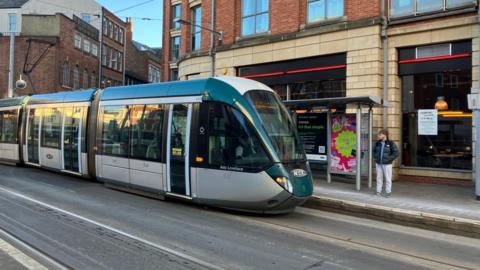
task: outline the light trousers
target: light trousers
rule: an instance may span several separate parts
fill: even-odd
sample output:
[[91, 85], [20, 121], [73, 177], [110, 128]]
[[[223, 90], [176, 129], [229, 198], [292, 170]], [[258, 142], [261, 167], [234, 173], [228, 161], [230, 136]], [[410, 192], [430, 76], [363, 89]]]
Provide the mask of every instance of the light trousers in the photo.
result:
[[382, 191], [383, 183], [385, 179], [385, 192], [387, 193], [391, 193], [392, 187], [392, 164], [386, 165], [384, 165], [376, 164], [376, 176], [377, 174], [376, 183], [376, 192], [379, 193]]

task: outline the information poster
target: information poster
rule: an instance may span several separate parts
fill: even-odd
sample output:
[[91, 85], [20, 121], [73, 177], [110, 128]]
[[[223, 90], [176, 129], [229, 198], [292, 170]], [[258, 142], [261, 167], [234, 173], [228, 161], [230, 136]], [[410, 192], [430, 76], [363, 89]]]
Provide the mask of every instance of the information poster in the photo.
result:
[[306, 113], [304, 114], [297, 114], [297, 127], [299, 135], [303, 143], [304, 148], [307, 155], [307, 160], [312, 161], [327, 162], [327, 114], [323, 113]]
[[330, 168], [331, 173], [344, 174], [351, 174], [356, 172], [356, 150], [357, 146], [356, 141], [356, 115], [332, 115], [331, 120], [331, 145]]
[[421, 135], [434, 135], [434, 136], [438, 135], [438, 111], [434, 109], [430, 109], [428, 110], [418, 110], [418, 134]]

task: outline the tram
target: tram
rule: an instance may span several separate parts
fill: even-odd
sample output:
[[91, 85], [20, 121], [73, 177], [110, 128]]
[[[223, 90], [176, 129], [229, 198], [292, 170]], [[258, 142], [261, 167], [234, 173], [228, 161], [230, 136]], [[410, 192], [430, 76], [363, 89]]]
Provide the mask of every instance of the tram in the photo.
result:
[[289, 113], [273, 90], [262, 84], [251, 80], [234, 77], [218, 77], [206, 79], [108, 88], [102, 90], [88, 90], [36, 95], [14, 99], [0, 100], [0, 161], [37, 167], [97, 180], [110, 187], [156, 197], [174, 197], [200, 204], [243, 211], [265, 213], [280, 213], [289, 212], [302, 203], [312, 194], [313, 188], [311, 172], [294, 125]]

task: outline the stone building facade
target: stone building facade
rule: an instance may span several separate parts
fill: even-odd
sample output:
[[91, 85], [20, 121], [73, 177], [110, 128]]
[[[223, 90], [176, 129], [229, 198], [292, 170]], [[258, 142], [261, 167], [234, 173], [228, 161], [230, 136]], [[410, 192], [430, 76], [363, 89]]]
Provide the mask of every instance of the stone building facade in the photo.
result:
[[[478, 1], [464, 0], [439, 1], [397, 0], [374, 1], [358, 0], [232, 0], [217, 0], [215, 4], [215, 26], [211, 25], [211, 0], [166, 0], [164, 4], [164, 49], [163, 80], [180, 79], [184, 80], [211, 76], [210, 31], [197, 29], [194, 24], [223, 33], [222, 40], [215, 39], [213, 54], [215, 75], [241, 76], [267, 83], [285, 99], [296, 99], [351, 96], [378, 96], [388, 101], [388, 108], [374, 109], [374, 129], [389, 128], [391, 138], [400, 147], [401, 157], [395, 162], [395, 177], [405, 179], [471, 185], [473, 166], [472, 116], [466, 105], [467, 95], [472, 89], [478, 89], [479, 33]], [[437, 122], [436, 131], [428, 135], [419, 130], [419, 117], [429, 109], [436, 109]]]

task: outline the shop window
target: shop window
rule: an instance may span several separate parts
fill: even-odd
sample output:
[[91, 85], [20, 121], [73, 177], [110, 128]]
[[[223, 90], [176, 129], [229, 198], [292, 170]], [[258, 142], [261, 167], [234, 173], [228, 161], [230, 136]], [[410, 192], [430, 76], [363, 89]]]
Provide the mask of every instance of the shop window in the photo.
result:
[[101, 152], [103, 155], [107, 155], [123, 157], [128, 158], [130, 124], [128, 106], [105, 106], [103, 109], [102, 132], [101, 140], [100, 144], [102, 149]]
[[181, 44], [180, 40], [180, 36], [176, 36], [171, 39], [171, 48], [170, 59], [171, 61], [175, 61], [179, 59], [180, 55], [180, 46]]
[[130, 148], [130, 157], [134, 159], [147, 160], [160, 162], [162, 155], [163, 135], [163, 124], [165, 109], [165, 105], [136, 105], [131, 108], [131, 125]]
[[0, 143], [8, 143], [10, 144], [17, 143], [17, 135], [16, 137], [17, 129], [17, 123], [18, 111], [14, 110], [10, 110], [6, 111], [0, 111]]
[[[472, 170], [472, 113], [468, 108], [467, 96], [471, 88], [471, 70], [459, 70], [402, 76], [403, 147], [403, 158], [402, 162], [404, 166], [451, 169]], [[427, 123], [432, 130], [425, 133], [425, 123], [419, 123], [419, 114], [423, 114], [423, 110], [436, 109], [437, 124], [432, 127]]]
[[308, 0], [308, 8], [307, 6], [308, 12], [307, 19], [309, 23], [314, 22], [340, 17], [344, 15], [344, 0]]
[[293, 83], [273, 85], [270, 85], [271, 88], [276, 91], [283, 100], [315, 99], [322, 98], [342, 97], [346, 96], [346, 79], [338, 79], [336, 80], [310, 81]]
[[41, 139], [41, 146], [48, 148], [60, 149], [60, 139], [62, 118], [62, 114], [60, 109], [54, 108], [49, 108], [44, 110], [42, 129], [41, 134], [42, 134]]
[[242, 0], [242, 36], [248, 36], [266, 32], [269, 30], [269, 0]]
[[181, 4], [177, 4], [172, 6], [172, 19], [171, 28], [176, 30], [179, 29], [180, 29], [181, 25], [177, 20], [181, 18]]
[[263, 147], [254, 128], [246, 117], [239, 111], [226, 104], [218, 103], [202, 103], [200, 106], [200, 112], [199, 131], [197, 147], [197, 165], [206, 167], [244, 171], [255, 171], [263, 169], [270, 163], [270, 159]]
[[192, 16], [192, 28], [191, 41], [192, 51], [195, 51], [200, 49], [201, 45], [201, 27], [200, 29], [201, 23], [201, 18], [202, 20], [201, 13], [201, 6], [199, 5], [194, 7], [193, 7], [191, 12]]

